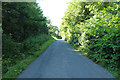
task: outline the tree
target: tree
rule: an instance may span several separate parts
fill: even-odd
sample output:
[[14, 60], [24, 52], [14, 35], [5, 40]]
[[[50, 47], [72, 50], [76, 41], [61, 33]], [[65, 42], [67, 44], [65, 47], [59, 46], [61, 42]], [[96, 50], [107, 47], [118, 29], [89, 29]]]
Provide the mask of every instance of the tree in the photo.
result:
[[79, 2], [71, 1], [69, 5], [63, 18], [62, 23], [60, 27], [60, 33], [62, 37], [63, 38], [72, 45], [79, 50], [84, 53], [87, 54], [88, 57], [100, 64], [108, 69], [113, 72], [116, 71], [117, 75], [118, 78], [120, 74], [120, 58], [117, 57], [120, 57], [120, 33], [120, 29], [119, 24], [120, 18], [120, 7], [119, 2], [88, 2], [90, 3]]
[[2, 19], [3, 17], [3, 31], [4, 31], [3, 33], [7, 34], [11, 34], [14, 40], [18, 41], [22, 41], [30, 36], [33, 36], [37, 34], [43, 33], [48, 34], [47, 22], [46, 17], [44, 17], [41, 8], [40, 10], [40, 6], [39, 8], [36, 3], [30, 2], [32, 3], [24, 3], [26, 2], [18, 3], [14, 3], [11, 2], [7, 3], [3, 3], [3, 8], [2, 10], [3, 14]]

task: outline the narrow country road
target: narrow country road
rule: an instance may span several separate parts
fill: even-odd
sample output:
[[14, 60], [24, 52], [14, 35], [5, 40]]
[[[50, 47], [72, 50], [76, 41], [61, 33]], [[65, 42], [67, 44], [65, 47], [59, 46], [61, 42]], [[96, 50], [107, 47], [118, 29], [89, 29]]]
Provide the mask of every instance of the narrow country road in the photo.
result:
[[17, 77], [20, 78], [113, 78], [112, 74], [111, 74], [106, 70], [100, 66], [91, 61], [90, 59], [84, 56], [79, 52], [77, 51], [65, 41], [63, 40], [56, 40], [34, 61]]

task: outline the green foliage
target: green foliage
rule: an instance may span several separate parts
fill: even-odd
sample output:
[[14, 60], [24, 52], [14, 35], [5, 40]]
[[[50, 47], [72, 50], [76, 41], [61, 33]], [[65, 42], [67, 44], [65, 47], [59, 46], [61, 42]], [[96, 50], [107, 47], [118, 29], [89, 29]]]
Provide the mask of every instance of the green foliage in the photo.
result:
[[28, 52], [28, 51], [32, 50], [30, 51], [35, 51], [40, 50], [40, 47], [38, 47], [48, 40], [52, 38], [51, 37], [45, 34], [42, 34], [38, 36], [30, 37], [26, 40], [23, 42], [24, 46], [24, 50]]
[[49, 26], [49, 34], [56, 37], [58, 36], [59, 30], [57, 26], [51, 26], [53, 25]]
[[36, 3], [31, 2], [29, 3], [23, 2], [19, 3], [15, 2], [14, 3], [10, 2], [4, 2], [2, 5], [2, 12], [3, 26], [2, 24], [3, 28], [4, 33], [3, 31], [3, 33], [7, 34], [11, 34], [12, 38], [14, 38], [15, 41], [20, 42], [31, 36], [33, 36], [41, 33], [44, 34], [48, 34], [48, 30], [46, 17], [44, 17], [41, 8], [40, 10], [40, 6], [39, 8]]
[[45, 42], [53, 38], [51, 38], [51, 37], [45, 34], [42, 34], [37, 36], [31, 37], [25, 40], [24, 42], [20, 43], [14, 42], [14, 40], [12, 40], [10, 35], [3, 34], [3, 44], [5, 44], [1, 47], [3, 47], [3, 58], [2, 56], [3, 60], [3, 74], [7, 72], [9, 68], [10, 67], [17, 64], [15, 63], [18, 62], [20, 60], [21, 60], [30, 55], [34, 55], [34, 52], [42, 49], [41, 48], [40, 46]]
[[59, 34], [59, 28], [56, 26], [51, 25], [51, 21], [48, 19], [48, 25], [47, 23], [48, 27], [49, 35], [53, 36], [60, 39], [62, 38]]
[[[120, 18], [120, 7], [119, 2], [114, 3], [112, 2], [103, 2], [105, 3], [97, 2], [86, 3], [76, 2], [71, 2], [71, 4], [69, 5], [65, 15], [63, 18], [63, 20], [60, 29], [60, 33], [63, 39], [64, 39], [72, 45], [78, 49], [82, 52], [86, 53], [88, 57], [95, 61], [96, 63], [100, 64], [105, 67], [111, 72], [115, 75], [113, 76], [120, 78], [120, 57]], [[79, 11], [79, 15], [78, 13]]]
[[5, 74], [1, 75], [4, 76], [1, 78], [5, 79], [8, 78], [6, 79], [11, 78], [16, 78], [25, 68], [26, 70], [26, 67], [40, 55], [53, 41], [54, 43], [54, 39], [52, 38], [49, 39], [49, 40], [45, 42], [41, 45], [39, 45], [40, 49], [41, 50], [35, 51], [34, 50], [33, 55], [26, 55], [28, 56], [20, 60], [16, 61], [16, 65], [10, 66], [9, 65], [9, 69], [7, 66], [8, 70]]
[[[43, 12], [40, 7], [38, 7], [37, 3], [31, 2], [19, 2], [21, 3], [13, 2], [3, 2], [2, 5], [2, 23], [1, 25], [0, 23], [0, 27], [2, 25], [2, 28], [2, 29], [0, 28], [0, 33], [3, 32], [2, 38], [2, 62], [2, 72], [4, 76], [7, 73], [11, 74], [13, 70], [10, 69], [10, 72], [9, 69], [9, 68], [16, 65], [20, 61], [23, 59], [23, 60], [29, 56], [33, 56], [35, 51], [41, 51], [45, 50], [41, 47], [40, 46], [47, 41], [51, 39], [52, 39], [48, 34], [48, 25], [47, 27], [48, 22], [46, 17], [44, 15], [43, 17]], [[25, 67], [20, 65], [20, 68]], [[15, 75], [19, 73], [19, 72], [15, 74]], [[3, 31], [2, 30], [3, 29]]]

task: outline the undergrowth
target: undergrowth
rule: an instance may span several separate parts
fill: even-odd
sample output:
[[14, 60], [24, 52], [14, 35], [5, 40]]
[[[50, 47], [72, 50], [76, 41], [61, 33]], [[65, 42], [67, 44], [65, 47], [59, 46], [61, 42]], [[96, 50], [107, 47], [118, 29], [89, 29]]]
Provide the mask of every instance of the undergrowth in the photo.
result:
[[[34, 60], [50, 45], [54, 40], [53, 38], [47, 35], [43, 34], [42, 35], [38, 35], [38, 36], [31, 37], [27, 39], [23, 42], [22, 43], [12, 42], [14, 41], [9, 37], [11, 36], [6, 35], [4, 35], [3, 36], [3, 41], [4, 39], [3, 43], [4, 44], [3, 47], [3, 60], [2, 58], [3, 62], [2, 67], [3, 78], [16, 78], [18, 74], [19, 74]], [[6, 36], [9, 38], [11, 39], [6, 39], [5, 40]], [[6, 49], [5, 45], [6, 46], [10, 48], [7, 48], [7, 51]]]

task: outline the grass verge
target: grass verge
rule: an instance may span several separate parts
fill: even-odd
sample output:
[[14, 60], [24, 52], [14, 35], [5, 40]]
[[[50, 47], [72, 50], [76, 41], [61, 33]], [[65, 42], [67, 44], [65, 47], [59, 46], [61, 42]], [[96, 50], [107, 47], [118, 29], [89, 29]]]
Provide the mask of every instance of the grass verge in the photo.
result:
[[27, 66], [39, 56], [40, 56], [40, 55], [45, 49], [49, 47], [49, 45], [53, 43], [55, 40], [56, 39], [51, 39], [47, 41], [40, 46], [41, 49], [35, 52], [34, 51], [34, 55], [30, 55], [26, 58], [25, 58], [21, 61], [19, 62], [15, 65], [9, 68], [7, 73], [2, 76], [3, 80], [5, 78], [16, 78], [23, 70], [27, 68]]

